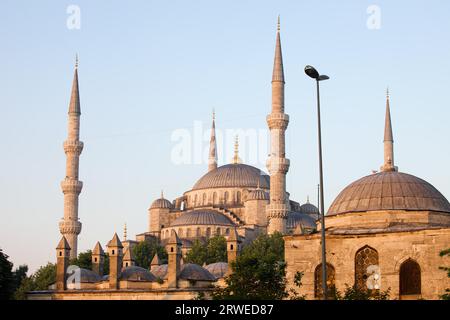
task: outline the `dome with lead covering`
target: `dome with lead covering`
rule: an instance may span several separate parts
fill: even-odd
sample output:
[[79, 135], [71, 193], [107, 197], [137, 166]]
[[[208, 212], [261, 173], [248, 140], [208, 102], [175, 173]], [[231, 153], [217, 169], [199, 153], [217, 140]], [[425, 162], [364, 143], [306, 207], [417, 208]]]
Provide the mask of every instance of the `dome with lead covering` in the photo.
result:
[[328, 211], [328, 216], [354, 212], [360, 212], [390, 210], [430, 211], [450, 213], [450, 205], [447, 199], [433, 186], [429, 183], [419, 178], [409, 174], [393, 171], [387, 171], [378, 173], [364, 177], [352, 183], [348, 186], [339, 194], [330, 207]]
[[228, 270], [228, 263], [224, 262], [215, 262], [217, 263], [212, 263], [204, 267], [207, 270], [214, 276], [218, 279], [224, 277]]
[[135, 266], [130, 266], [123, 269], [122, 269], [120, 277], [121, 280], [134, 281], [144, 281], [153, 282], [157, 280], [156, 276], [151, 273], [147, 270], [141, 267]]
[[172, 222], [171, 227], [179, 226], [194, 225], [215, 225], [232, 226], [234, 225], [229, 218], [222, 214], [216, 211], [212, 210], [195, 210], [183, 214]]
[[312, 218], [310, 215], [300, 212], [289, 212], [287, 217], [286, 226], [289, 229], [294, 229], [299, 225], [303, 228], [301, 229], [315, 230], [316, 228], [316, 219]]
[[181, 267], [181, 271], [179, 277], [181, 279], [185, 280], [206, 281], [215, 281], [216, 279], [209, 271], [202, 267], [196, 264], [189, 263], [187, 264], [183, 264]]
[[216, 188], [236, 187], [251, 188], [256, 188], [259, 186], [264, 189], [270, 189], [270, 177], [265, 173], [259, 169], [249, 165], [238, 163], [233, 163], [222, 166], [207, 173], [199, 179], [192, 189], [193, 190]]
[[247, 201], [252, 200], [269, 200], [269, 194], [265, 191], [261, 189], [255, 189], [257, 190], [253, 190], [248, 194]]
[[173, 207], [172, 203], [168, 200], [161, 197], [162, 198], [160, 198], [156, 200], [152, 203], [150, 208], [152, 209], [159, 208], [165, 208], [172, 209]]

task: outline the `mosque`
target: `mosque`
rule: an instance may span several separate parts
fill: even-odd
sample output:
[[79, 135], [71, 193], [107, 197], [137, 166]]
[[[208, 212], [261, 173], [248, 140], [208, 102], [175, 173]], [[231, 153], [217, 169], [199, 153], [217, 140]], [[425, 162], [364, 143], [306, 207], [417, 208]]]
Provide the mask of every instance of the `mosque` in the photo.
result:
[[[116, 233], [107, 245], [110, 264], [109, 276], [102, 273], [105, 253], [99, 241], [95, 246], [92, 255], [93, 270], [78, 269], [71, 274], [68, 261], [77, 256], [77, 238], [82, 228], [78, 216], [78, 198], [83, 186], [78, 176], [80, 155], [84, 144], [79, 140], [81, 111], [78, 84], [78, 65], [76, 64], [68, 116], [68, 139], [63, 143], [66, 156], [66, 176], [61, 185], [64, 196], [64, 216], [59, 225], [62, 238], [56, 249], [57, 257], [57, 281], [49, 290], [29, 293], [29, 299], [193, 299], [201, 292], [207, 297], [214, 285], [224, 285], [223, 278], [230, 272], [229, 265], [238, 255], [240, 249], [261, 234], [279, 232], [284, 235], [288, 282], [292, 287], [294, 274], [299, 271], [304, 273], [302, 292], [309, 299], [321, 299], [321, 227], [319, 210], [308, 201], [303, 205], [291, 199], [286, 189], [286, 178], [290, 165], [285, 152], [285, 134], [290, 118], [285, 112], [284, 99], [285, 82], [280, 35], [280, 28], [278, 23], [272, 79], [272, 107], [267, 119], [271, 139], [267, 173], [240, 161], [236, 140], [234, 157], [230, 164], [218, 166], [214, 115], [212, 123], [208, 167], [206, 172], [190, 189], [171, 201], [162, 196], [153, 201], [148, 211], [148, 229], [131, 240], [120, 240]], [[371, 286], [376, 289], [390, 289], [392, 299], [437, 299], [450, 285], [446, 273], [438, 268], [450, 262], [439, 256], [439, 251], [450, 246], [450, 205], [446, 198], [429, 183], [412, 175], [400, 172], [394, 164], [393, 137], [388, 95], [386, 109], [384, 163], [380, 172], [361, 179], [351, 184], [338, 195], [325, 216], [327, 241], [327, 288], [343, 290], [344, 285]], [[191, 247], [194, 240], [205, 241], [213, 235], [223, 235], [227, 241], [228, 260], [205, 266], [183, 263], [183, 256]], [[161, 264], [157, 255], [147, 268], [136, 267], [132, 255], [132, 248], [138, 242], [156, 239], [165, 246], [168, 254], [168, 264]]]

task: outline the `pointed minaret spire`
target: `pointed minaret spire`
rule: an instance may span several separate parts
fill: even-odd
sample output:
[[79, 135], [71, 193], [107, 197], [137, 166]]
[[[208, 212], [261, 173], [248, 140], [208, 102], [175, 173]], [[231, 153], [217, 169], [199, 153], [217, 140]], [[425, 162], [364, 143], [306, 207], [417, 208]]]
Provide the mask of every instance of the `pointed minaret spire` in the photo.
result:
[[124, 227], [124, 234], [123, 235], [124, 241], [127, 241], [127, 225], [125, 222]]
[[241, 159], [239, 157], [239, 142], [237, 134], [235, 138], [234, 150], [234, 154], [232, 163], [234, 164], [238, 164], [241, 163]]
[[209, 154], [208, 163], [208, 172], [216, 169], [217, 167], [217, 146], [216, 142], [215, 125], [215, 112], [213, 108], [212, 123], [211, 133], [210, 142]]
[[277, 30], [276, 41], [275, 56], [274, 60], [273, 73], [272, 80], [273, 82], [277, 81], [285, 83], [284, 74], [283, 63], [281, 46], [280, 33], [280, 16], [278, 16]]
[[267, 117], [267, 121], [270, 132], [270, 152], [267, 167], [270, 174], [270, 202], [266, 210], [268, 222], [267, 233], [272, 234], [275, 232], [286, 233], [286, 224], [288, 212], [290, 211], [290, 206], [286, 191], [286, 175], [289, 169], [290, 161], [286, 158], [285, 149], [285, 134], [289, 121], [289, 116], [285, 114], [284, 107], [285, 95], [284, 93], [285, 83], [280, 35], [280, 24], [278, 19], [275, 53], [272, 80], [272, 105], [271, 112]]
[[78, 217], [78, 198], [84, 184], [79, 179], [79, 158], [83, 148], [83, 142], [79, 141], [80, 133], [80, 115], [81, 115], [78, 80], [78, 57], [76, 57], [75, 69], [68, 114], [68, 134], [67, 139], [64, 143], [64, 151], [66, 155], [66, 171], [65, 178], [61, 183], [61, 187], [64, 194], [64, 216], [59, 225], [60, 232], [67, 240], [71, 248], [70, 257], [72, 259], [77, 257], [77, 239], [78, 235], [81, 231], [81, 224]]
[[389, 87], [386, 93], [386, 113], [385, 118], [384, 141], [384, 163], [382, 167], [381, 166], [381, 171], [385, 172], [394, 171], [398, 171], [398, 169], [394, 163], [394, 150], [393, 146], [394, 142], [393, 137], [391, 117], [390, 110], [390, 100]]

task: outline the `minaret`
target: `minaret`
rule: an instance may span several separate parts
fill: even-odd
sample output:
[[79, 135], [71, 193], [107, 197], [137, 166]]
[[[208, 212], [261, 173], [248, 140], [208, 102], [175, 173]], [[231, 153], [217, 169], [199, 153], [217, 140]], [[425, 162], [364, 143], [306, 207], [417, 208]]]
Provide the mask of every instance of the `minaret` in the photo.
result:
[[61, 183], [61, 187], [64, 194], [64, 216], [59, 225], [60, 232], [67, 240], [71, 248], [70, 257], [72, 259], [77, 257], [77, 237], [81, 230], [81, 224], [78, 217], [78, 198], [84, 184], [78, 180], [79, 174], [79, 157], [83, 149], [83, 142], [79, 141], [80, 129], [80, 114], [81, 116], [78, 79], [78, 57], [76, 61], [70, 102], [68, 114], [68, 135], [67, 139], [64, 143], [64, 149], [66, 156], [66, 177]]
[[286, 223], [287, 215], [290, 209], [289, 203], [286, 192], [286, 174], [288, 171], [290, 162], [285, 156], [285, 131], [289, 122], [289, 116], [284, 113], [284, 88], [285, 84], [282, 55], [280, 36], [280, 18], [278, 17], [275, 54], [272, 81], [272, 108], [271, 113], [267, 117], [267, 121], [270, 131], [271, 142], [269, 158], [267, 162], [267, 167], [270, 174], [270, 202], [267, 207], [268, 229], [269, 234], [276, 232], [286, 233]]
[[217, 168], [217, 148], [215, 130], [215, 113], [213, 110], [212, 126], [211, 131], [210, 146], [209, 150], [208, 167], [208, 172], [213, 170]]
[[384, 163], [381, 167], [381, 171], [384, 172], [398, 171], [398, 168], [394, 164], [394, 145], [393, 147], [394, 142], [393, 138], [391, 118], [390, 111], [390, 102], [389, 89], [387, 89], [386, 98], [386, 113], [385, 118], [384, 141]]

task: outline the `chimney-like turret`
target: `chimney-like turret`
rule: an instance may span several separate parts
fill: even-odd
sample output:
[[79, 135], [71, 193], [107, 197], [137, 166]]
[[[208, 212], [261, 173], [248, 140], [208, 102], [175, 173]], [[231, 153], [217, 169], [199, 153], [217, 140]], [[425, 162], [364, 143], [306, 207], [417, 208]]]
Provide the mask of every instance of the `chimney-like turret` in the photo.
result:
[[66, 290], [67, 270], [69, 263], [70, 253], [71, 249], [69, 244], [65, 237], [63, 236], [58, 244], [56, 248], [57, 259], [56, 274], [56, 290], [60, 291], [62, 290]]
[[123, 246], [119, 238], [115, 232], [113, 238], [108, 242], [107, 246], [109, 257], [109, 267], [110, 271], [109, 276], [109, 285], [110, 289], [119, 289], [119, 279], [121, 271], [122, 265], [123, 251]]
[[92, 258], [91, 256], [92, 262], [92, 271], [99, 275], [99, 276], [103, 276], [104, 264], [104, 260], [105, 254], [103, 249], [100, 243], [98, 242], [97, 242], [92, 252]]
[[168, 256], [167, 284], [168, 288], [177, 288], [178, 284], [178, 276], [181, 270], [181, 260], [182, 254], [181, 249], [182, 243], [177, 234], [173, 229], [171, 235], [166, 245], [166, 249]]

